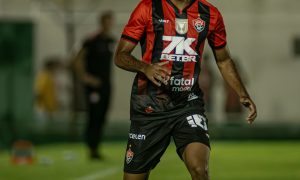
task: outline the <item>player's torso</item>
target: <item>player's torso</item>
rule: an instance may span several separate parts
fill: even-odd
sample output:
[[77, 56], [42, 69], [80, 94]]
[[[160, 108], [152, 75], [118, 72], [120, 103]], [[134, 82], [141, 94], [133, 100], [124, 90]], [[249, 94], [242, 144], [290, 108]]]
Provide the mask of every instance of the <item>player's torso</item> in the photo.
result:
[[164, 86], [159, 88], [154, 86], [144, 75], [140, 74], [136, 77], [133, 89], [132, 104], [132, 110], [142, 109], [141, 105], [145, 107], [145, 113], [153, 113], [163, 111], [170, 111], [180, 107], [185, 107], [195, 103], [190, 102], [195, 100], [197, 105], [203, 105], [202, 94], [198, 84], [198, 79], [200, 71], [200, 64], [206, 37], [210, 32], [210, 22], [211, 18], [209, 6], [201, 1], [195, 0], [181, 11], [169, 0], [152, 0], [152, 11], [148, 23], [145, 35], [141, 42], [143, 57], [143, 61], [150, 63], [156, 63], [162, 61], [169, 61], [168, 68], [171, 73], [171, 77], [168, 86]]
[[110, 76], [110, 72], [112, 63], [113, 49], [113, 41], [111, 38], [107, 37], [103, 37], [99, 35], [98, 35], [93, 38], [88, 40], [86, 44], [86, 64], [85, 66], [87, 71], [93, 75], [96, 76], [104, 81], [108, 81]]

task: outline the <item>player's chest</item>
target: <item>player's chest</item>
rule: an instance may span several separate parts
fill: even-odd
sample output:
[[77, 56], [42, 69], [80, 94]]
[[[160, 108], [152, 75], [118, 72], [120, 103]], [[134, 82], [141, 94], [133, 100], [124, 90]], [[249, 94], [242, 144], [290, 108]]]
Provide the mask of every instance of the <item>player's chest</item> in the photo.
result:
[[201, 14], [197, 11], [192, 11], [182, 12], [180, 13], [176, 12], [175, 13], [173, 9], [166, 9], [162, 15], [162, 13], [158, 13], [155, 11], [151, 12], [155, 14], [153, 14], [149, 22], [148, 34], [149, 33], [153, 33], [165, 36], [182, 36], [190, 38], [197, 38], [198, 40], [199, 35], [205, 39], [210, 32], [210, 15], [205, 13]]

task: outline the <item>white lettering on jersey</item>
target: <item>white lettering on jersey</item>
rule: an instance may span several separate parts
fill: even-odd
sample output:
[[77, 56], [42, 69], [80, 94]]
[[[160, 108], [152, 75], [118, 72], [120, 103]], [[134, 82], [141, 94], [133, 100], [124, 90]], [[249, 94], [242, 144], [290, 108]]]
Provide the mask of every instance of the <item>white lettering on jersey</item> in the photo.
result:
[[[163, 36], [163, 41], [167, 41], [170, 42], [168, 46], [162, 51], [161, 60], [163, 59], [171, 61], [186, 62], [196, 62], [196, 57], [198, 54], [191, 48], [191, 44], [197, 39], [193, 38], [188, 38], [173, 36]], [[175, 54], [170, 54], [174, 51], [175, 49]]]
[[190, 79], [179, 78], [175, 78], [173, 75], [170, 79], [170, 86], [172, 87], [172, 91], [175, 92], [191, 91], [192, 90], [192, 86], [195, 84], [195, 80], [194, 78]]

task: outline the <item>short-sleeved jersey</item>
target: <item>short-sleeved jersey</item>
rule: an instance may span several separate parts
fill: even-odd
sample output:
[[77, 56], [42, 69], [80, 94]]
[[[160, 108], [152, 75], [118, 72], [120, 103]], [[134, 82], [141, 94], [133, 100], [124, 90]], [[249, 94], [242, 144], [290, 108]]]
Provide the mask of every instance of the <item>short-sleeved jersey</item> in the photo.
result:
[[203, 94], [199, 86], [198, 79], [200, 72], [200, 65], [206, 38], [213, 49], [226, 47], [226, 32], [222, 16], [216, 7], [204, 0], [192, 0], [190, 4], [182, 10], [178, 9], [170, 0], [142, 0], [133, 12], [122, 34], [122, 39], [129, 41], [136, 44], [140, 42], [142, 50], [142, 61], [149, 63], [156, 63], [166, 61], [170, 61], [166, 66], [171, 73], [171, 77], [168, 84], [158, 87], [148, 80], [144, 74], [138, 73], [133, 83], [131, 99], [131, 120], [155, 119], [161, 119], [180, 112], [195, 109], [199, 109], [204, 112]]

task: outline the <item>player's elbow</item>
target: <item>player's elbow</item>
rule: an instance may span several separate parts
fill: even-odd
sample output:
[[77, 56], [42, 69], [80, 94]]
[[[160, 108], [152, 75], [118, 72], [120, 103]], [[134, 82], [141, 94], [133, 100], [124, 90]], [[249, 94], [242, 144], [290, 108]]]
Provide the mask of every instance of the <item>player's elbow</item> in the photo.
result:
[[123, 68], [122, 58], [122, 54], [120, 52], [116, 52], [115, 55], [114, 59], [114, 63], [117, 67], [122, 68]]

